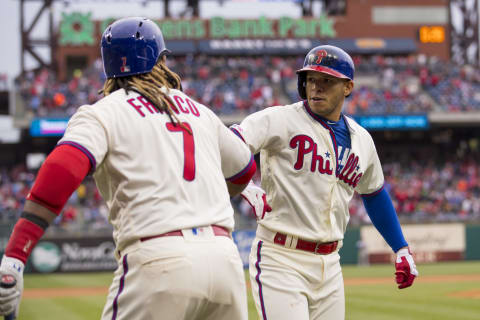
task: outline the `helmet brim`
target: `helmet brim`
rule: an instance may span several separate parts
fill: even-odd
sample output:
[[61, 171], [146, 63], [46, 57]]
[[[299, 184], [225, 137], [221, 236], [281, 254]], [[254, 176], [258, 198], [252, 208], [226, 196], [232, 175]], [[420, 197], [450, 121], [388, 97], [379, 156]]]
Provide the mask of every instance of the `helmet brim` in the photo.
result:
[[334, 70], [327, 67], [321, 66], [308, 66], [296, 71], [297, 75], [298, 74], [308, 71], [312, 71], [324, 73], [335, 77], [345, 79], [352, 80], [352, 79], [345, 75], [339, 72]]

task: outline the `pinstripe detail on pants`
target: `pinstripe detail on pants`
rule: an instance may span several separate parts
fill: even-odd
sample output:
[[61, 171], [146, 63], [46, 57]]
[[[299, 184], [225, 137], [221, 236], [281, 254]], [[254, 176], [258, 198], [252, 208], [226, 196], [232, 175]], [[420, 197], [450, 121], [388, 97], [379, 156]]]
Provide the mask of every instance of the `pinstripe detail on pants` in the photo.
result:
[[260, 280], [261, 268], [260, 269], [261, 255], [261, 250], [263, 242], [264, 241], [260, 241], [258, 242], [257, 251], [257, 260], [255, 264], [257, 272], [257, 274], [255, 278], [259, 288], [258, 292], [259, 294], [260, 303], [261, 307], [263, 320], [267, 320], [263, 296], [262, 284]]
[[120, 285], [116, 296], [113, 302], [113, 311], [112, 320], [116, 320], [117, 319], [118, 305], [118, 300], [119, 296], [123, 290], [124, 289], [125, 281], [125, 277], [128, 271], [127, 254], [125, 254], [123, 258], [122, 264], [123, 266], [123, 274], [120, 280]]

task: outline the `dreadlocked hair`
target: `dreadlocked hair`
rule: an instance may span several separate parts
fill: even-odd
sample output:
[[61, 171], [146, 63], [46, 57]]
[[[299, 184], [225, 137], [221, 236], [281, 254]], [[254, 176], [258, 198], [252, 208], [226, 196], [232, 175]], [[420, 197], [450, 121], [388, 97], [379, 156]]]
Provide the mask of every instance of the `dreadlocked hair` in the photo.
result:
[[172, 108], [173, 104], [172, 100], [170, 98], [161, 88], [174, 89], [182, 90], [181, 81], [180, 77], [166, 66], [162, 58], [160, 58], [150, 72], [142, 74], [124, 77], [107, 79], [104, 84], [103, 89], [99, 91], [99, 94], [103, 94], [106, 96], [119, 89], [124, 89], [128, 93], [129, 90], [136, 91], [149, 100], [155, 107], [158, 111], [167, 113], [171, 121], [174, 125], [179, 125], [188, 132], [192, 134], [191, 130], [184, 125], [176, 115]]

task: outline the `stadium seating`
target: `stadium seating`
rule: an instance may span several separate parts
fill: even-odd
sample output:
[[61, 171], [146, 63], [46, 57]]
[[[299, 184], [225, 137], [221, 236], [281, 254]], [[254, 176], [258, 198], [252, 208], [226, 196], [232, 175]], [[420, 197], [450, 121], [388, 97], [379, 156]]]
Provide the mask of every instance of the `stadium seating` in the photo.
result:
[[[460, 112], [465, 111], [480, 110], [480, 71], [469, 66], [458, 67], [451, 64], [421, 57], [389, 57], [374, 56], [369, 58], [354, 57], [357, 68], [355, 78], [356, 87], [352, 95], [346, 102], [345, 109], [346, 114], [412, 114], [439, 111]], [[303, 57], [298, 56], [288, 57], [273, 56], [257, 57], [234, 57], [222, 56], [188, 55], [169, 59], [169, 67], [182, 77], [184, 91], [200, 102], [210, 107], [218, 114], [246, 114], [271, 106], [298, 101], [296, 70], [301, 66]], [[96, 61], [88, 70], [76, 70], [71, 80], [64, 82], [57, 81], [52, 71], [43, 69], [36, 73], [29, 73], [24, 77], [18, 79], [16, 87], [20, 92], [27, 109], [37, 117], [69, 117], [80, 105], [92, 103], [101, 97], [98, 93], [102, 86], [104, 78], [100, 62]]]

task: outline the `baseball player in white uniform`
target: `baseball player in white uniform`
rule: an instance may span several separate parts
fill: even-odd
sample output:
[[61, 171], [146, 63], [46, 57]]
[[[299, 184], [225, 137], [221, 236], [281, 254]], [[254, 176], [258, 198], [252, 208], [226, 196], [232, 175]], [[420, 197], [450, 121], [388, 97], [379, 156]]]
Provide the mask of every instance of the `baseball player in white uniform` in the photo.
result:
[[[340, 48], [327, 45], [314, 48], [307, 54], [303, 68], [298, 71], [298, 88], [302, 101], [290, 105], [271, 107], [246, 117], [241, 124], [232, 126], [232, 130], [244, 140], [254, 154], [260, 152], [262, 189], [252, 184], [241, 193], [252, 206], [259, 218], [256, 236], [251, 249], [249, 270], [253, 295], [260, 318], [264, 320], [302, 320], [313, 319], [336, 320], [345, 318], [345, 304], [343, 278], [338, 254], [349, 219], [348, 205], [355, 191], [362, 195], [367, 211], [373, 223], [398, 257], [396, 264], [396, 280], [400, 288], [409, 287], [418, 273], [404, 237], [389, 195], [383, 188], [384, 177], [374, 143], [369, 133], [352, 119], [342, 114], [343, 101], [353, 90], [354, 65], [350, 56]], [[265, 214], [267, 202], [271, 207], [271, 212]], [[265, 192], [268, 197], [262, 199]]]
[[102, 37], [102, 56], [107, 79], [103, 90], [105, 97], [94, 104], [80, 107], [70, 120], [64, 136], [42, 166], [24, 208], [24, 213], [15, 226], [0, 267], [2, 275], [14, 276], [18, 285], [10, 289], [0, 289], [0, 314], [17, 313], [23, 286], [23, 269], [29, 254], [51, 221], [59, 214], [68, 198], [88, 173], [92, 172], [98, 187], [109, 209], [109, 220], [112, 224], [118, 264], [102, 315], [102, 320], [199, 319], [233, 319], [246, 320], [248, 316], [243, 266], [236, 246], [231, 237], [234, 222], [230, 196], [239, 193], [248, 184], [257, 167], [249, 148], [205, 106], [193, 100], [181, 91], [180, 78], [165, 66], [166, 49], [161, 32], [157, 25], [148, 19], [135, 17], [117, 20], [106, 29]]

